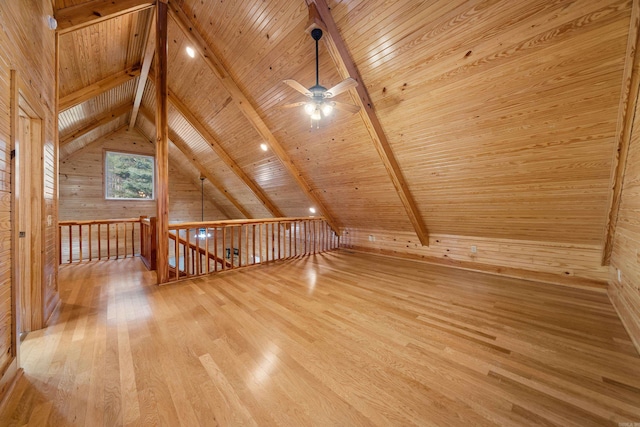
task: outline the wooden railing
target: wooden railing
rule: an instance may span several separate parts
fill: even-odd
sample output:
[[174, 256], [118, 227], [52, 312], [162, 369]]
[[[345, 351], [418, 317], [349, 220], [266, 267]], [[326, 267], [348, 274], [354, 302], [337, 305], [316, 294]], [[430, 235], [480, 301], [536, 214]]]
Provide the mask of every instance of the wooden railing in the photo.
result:
[[337, 249], [339, 245], [339, 237], [332, 231], [323, 218], [282, 218], [251, 220], [229, 220], [225, 221], [169, 224], [169, 282], [206, 274], [260, 264], [267, 262], [304, 256]]
[[149, 218], [142, 216], [144, 217], [140, 217], [140, 257], [147, 269], [152, 271], [156, 270], [157, 235], [156, 222], [156, 217]]
[[118, 259], [136, 256], [140, 254], [141, 224], [141, 218], [129, 218], [125, 219], [92, 220], [86, 221], [59, 221], [59, 264], [98, 260]]

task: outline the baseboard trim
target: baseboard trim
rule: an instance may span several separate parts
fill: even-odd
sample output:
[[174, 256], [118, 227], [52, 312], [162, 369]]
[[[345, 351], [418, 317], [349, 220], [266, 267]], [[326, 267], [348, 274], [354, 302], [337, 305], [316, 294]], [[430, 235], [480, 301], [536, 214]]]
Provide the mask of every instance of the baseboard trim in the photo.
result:
[[12, 393], [18, 381], [23, 375], [23, 369], [18, 367], [17, 359], [14, 358], [12, 362], [7, 370], [0, 380], [0, 413], [3, 410], [9, 397]]
[[637, 336], [636, 332], [640, 329], [640, 325], [635, 325], [630, 319], [629, 321], [629, 316], [626, 315], [627, 309], [624, 302], [619, 300], [620, 299], [615, 293], [620, 291], [612, 291], [610, 287], [607, 293], [610, 301], [629, 336], [639, 356], [640, 356], [640, 337]]

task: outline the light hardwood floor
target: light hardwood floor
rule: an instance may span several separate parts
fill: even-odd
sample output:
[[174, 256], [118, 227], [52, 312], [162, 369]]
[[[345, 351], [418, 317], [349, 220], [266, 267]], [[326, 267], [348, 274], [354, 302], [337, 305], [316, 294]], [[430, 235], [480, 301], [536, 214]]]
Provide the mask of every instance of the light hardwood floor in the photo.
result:
[[640, 422], [640, 359], [605, 294], [468, 272], [409, 261], [341, 251], [160, 287], [152, 285], [153, 273], [145, 272], [138, 258], [65, 267], [60, 272], [62, 307], [47, 329], [29, 334], [21, 346], [25, 373], [0, 416], [0, 425], [62, 426], [67, 425], [166, 425], [170, 426], [259, 425], [303, 426], [364, 425], [616, 425], [623, 422]]

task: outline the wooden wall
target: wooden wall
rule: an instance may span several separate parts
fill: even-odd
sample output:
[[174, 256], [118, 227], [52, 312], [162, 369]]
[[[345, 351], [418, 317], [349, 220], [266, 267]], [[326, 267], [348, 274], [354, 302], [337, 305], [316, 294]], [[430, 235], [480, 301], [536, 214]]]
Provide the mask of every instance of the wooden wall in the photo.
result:
[[636, 109], [632, 135], [626, 165], [622, 195], [615, 236], [611, 262], [609, 285], [609, 295], [638, 350], [640, 353], [640, 106], [636, 105]]
[[[60, 164], [60, 220], [83, 220], [139, 217], [141, 215], [156, 216], [156, 201], [125, 201], [105, 200], [103, 192], [103, 153], [105, 149], [119, 151], [154, 155], [154, 146], [137, 131], [128, 131], [122, 130], [101, 139], [72, 154]], [[201, 191], [199, 182], [195, 182], [179, 169], [174, 163], [170, 162], [169, 176], [170, 204], [170, 222], [199, 221], [201, 217]], [[227, 219], [207, 198], [205, 193], [205, 220]]]
[[[25, 85], [26, 95], [40, 105], [35, 106], [43, 112], [44, 140], [44, 218], [43, 300], [45, 304], [44, 319], [48, 319], [57, 301], [56, 208], [56, 177], [57, 151], [55, 145], [55, 78], [54, 74], [55, 52], [55, 34], [46, 27], [46, 16], [53, 14], [50, 0], [33, 0], [28, 1], [0, 1], [0, 226], [0, 378], [0, 399], [4, 393], [11, 363], [11, 291], [11, 244], [11, 162], [10, 157], [11, 145], [10, 124], [11, 80], [10, 75], [12, 68], [17, 71]], [[50, 226], [46, 219], [50, 214], [51, 218]]]
[[[394, 231], [354, 229], [344, 229], [340, 246], [357, 250], [421, 260], [430, 262], [514, 277], [536, 280], [578, 287], [586, 287], [605, 291], [608, 269], [600, 266], [601, 250], [598, 245], [576, 244], [462, 236], [431, 234], [428, 247], [422, 247], [415, 233]], [[474, 245], [477, 252], [471, 252]]]

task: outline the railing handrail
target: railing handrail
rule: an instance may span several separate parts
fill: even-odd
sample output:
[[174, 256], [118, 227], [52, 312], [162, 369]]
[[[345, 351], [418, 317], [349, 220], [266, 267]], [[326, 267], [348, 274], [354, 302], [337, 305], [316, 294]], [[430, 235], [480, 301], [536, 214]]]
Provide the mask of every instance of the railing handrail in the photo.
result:
[[[68, 250], [68, 263], [81, 262], [86, 259], [91, 262], [94, 258], [98, 260], [112, 258], [111, 246], [113, 242], [116, 258], [140, 255], [136, 251], [136, 223], [140, 233], [142, 225], [141, 218], [132, 218], [103, 219], [91, 220], [63, 220], [58, 222], [58, 244], [59, 264], [63, 263], [63, 253], [62, 236], [68, 237], [68, 244], [63, 247]], [[103, 252], [103, 247], [106, 248], [106, 256]]]
[[216, 221], [194, 222], [172, 223], [169, 224], [169, 230], [184, 229], [213, 228], [218, 227], [239, 225], [271, 223], [278, 223], [311, 220], [325, 220], [325, 217], [321, 216], [308, 216], [306, 217], [285, 217], [277, 218], [255, 219], [247, 219], [225, 220]]
[[102, 224], [125, 223], [135, 223], [140, 222], [140, 218], [124, 218], [122, 219], [114, 219], [92, 220], [76, 220], [58, 221], [58, 226], [81, 225], [93, 225]]

